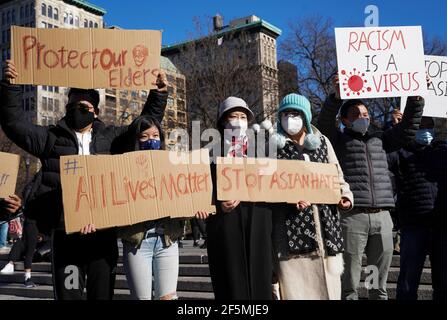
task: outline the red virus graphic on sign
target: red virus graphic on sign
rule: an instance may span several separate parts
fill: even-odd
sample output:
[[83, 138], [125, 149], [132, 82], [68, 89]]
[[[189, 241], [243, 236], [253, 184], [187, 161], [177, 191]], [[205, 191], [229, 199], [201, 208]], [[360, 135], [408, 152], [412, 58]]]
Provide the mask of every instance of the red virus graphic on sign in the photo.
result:
[[364, 79], [365, 74], [359, 71], [354, 68], [353, 71], [348, 74], [345, 70], [341, 70], [342, 79], [342, 83], [343, 89], [346, 93], [347, 96], [356, 95], [360, 95], [361, 93], [365, 93], [365, 91], [370, 92], [372, 87], [367, 87], [367, 81], [368, 80]]

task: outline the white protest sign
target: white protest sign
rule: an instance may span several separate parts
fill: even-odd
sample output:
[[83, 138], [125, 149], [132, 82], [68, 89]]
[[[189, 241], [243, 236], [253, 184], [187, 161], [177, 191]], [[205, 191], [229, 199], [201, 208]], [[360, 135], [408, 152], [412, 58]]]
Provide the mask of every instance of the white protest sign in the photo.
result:
[[[441, 56], [425, 56], [425, 64], [427, 73], [430, 78], [431, 82], [428, 88], [428, 93], [424, 97], [425, 101], [424, 112], [424, 116], [443, 118], [447, 118], [447, 57]], [[401, 110], [404, 110], [407, 101], [406, 97], [401, 97]]]
[[378, 27], [356, 28], [335, 28], [335, 34], [337, 51], [338, 71], [340, 82], [341, 99], [396, 97], [401, 96], [425, 95], [427, 91], [425, 76], [423, 41], [421, 26], [413, 27]]

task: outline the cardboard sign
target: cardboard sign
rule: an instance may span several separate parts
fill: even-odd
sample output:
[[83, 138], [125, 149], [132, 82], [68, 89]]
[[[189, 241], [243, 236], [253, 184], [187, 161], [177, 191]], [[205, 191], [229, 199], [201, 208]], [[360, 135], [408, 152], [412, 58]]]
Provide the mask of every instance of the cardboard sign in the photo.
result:
[[50, 85], [67, 87], [88, 88], [116, 88], [141, 90], [155, 87], [156, 76], [160, 67], [161, 37], [161, 31], [137, 30], [87, 29], [47, 29], [27, 28], [12, 26], [12, 59], [16, 65], [19, 76], [14, 83], [21, 84]]
[[[423, 115], [429, 117], [447, 118], [447, 57], [439, 56], [425, 56], [425, 63], [426, 71], [431, 80], [431, 82], [428, 88], [428, 92], [426, 96], [424, 96], [425, 103]], [[405, 109], [407, 98], [402, 96], [401, 101], [401, 110]]]
[[342, 99], [373, 98], [425, 95], [427, 91], [424, 61], [424, 54], [422, 33], [421, 26], [416, 27], [378, 27], [356, 28], [335, 28], [339, 81], [340, 79], [340, 91]]
[[[118, 155], [103, 156], [99, 155], [91, 156], [64, 156], [60, 158], [65, 223], [66, 233], [77, 232], [83, 227], [89, 224], [93, 224], [98, 228], [129, 225], [144, 221], [159, 219], [165, 217], [177, 218], [194, 216], [197, 211], [215, 212], [215, 208], [211, 205], [212, 195], [212, 186], [209, 162], [200, 164], [172, 164], [170, 157], [170, 151], [139, 151]], [[198, 150], [187, 155], [191, 157], [196, 153], [209, 152], [205, 150]]]
[[[295, 160], [283, 160], [269, 159], [262, 165], [250, 161], [250, 159], [245, 159], [240, 163], [226, 164], [226, 158], [218, 158], [217, 163], [217, 199], [222, 201], [229, 200], [235, 200], [255, 202], [280, 203], [296, 203], [301, 200], [308, 201], [315, 204], [335, 204], [339, 202], [341, 198], [340, 183], [336, 164], [326, 164]], [[269, 168], [276, 168], [270, 171]]]
[[15, 154], [0, 152], [0, 198], [5, 198], [15, 193], [16, 184], [18, 175], [20, 156]]

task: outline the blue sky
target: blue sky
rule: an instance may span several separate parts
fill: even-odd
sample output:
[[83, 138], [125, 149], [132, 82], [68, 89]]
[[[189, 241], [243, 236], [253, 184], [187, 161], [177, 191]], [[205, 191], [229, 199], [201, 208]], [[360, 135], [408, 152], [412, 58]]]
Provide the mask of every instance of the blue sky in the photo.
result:
[[283, 35], [287, 34], [288, 24], [306, 16], [320, 15], [334, 18], [336, 26], [362, 26], [365, 18], [364, 10], [367, 5], [374, 4], [379, 8], [381, 26], [413, 25], [422, 25], [424, 33], [430, 37], [437, 36], [447, 41], [446, 19], [447, 9], [447, 0], [425, 0], [421, 1], [385, 0], [368, 1], [358, 0], [340, 0], [336, 1], [324, 0], [273, 0], [269, 1], [261, 0], [130, 0], [123, 1], [110, 0], [88, 0], [108, 10], [105, 18], [107, 25], [117, 25], [126, 29], [163, 29], [163, 45], [169, 45], [189, 39], [194, 31], [193, 17], [198, 17], [203, 19], [207, 16], [211, 17], [217, 13], [223, 15], [225, 24], [235, 18], [242, 17], [253, 14], [258, 16], [283, 30]]

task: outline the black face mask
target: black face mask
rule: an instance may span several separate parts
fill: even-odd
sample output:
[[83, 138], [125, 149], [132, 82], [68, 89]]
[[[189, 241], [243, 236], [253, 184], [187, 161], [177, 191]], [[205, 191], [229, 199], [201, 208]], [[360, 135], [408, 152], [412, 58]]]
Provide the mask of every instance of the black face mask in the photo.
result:
[[94, 121], [94, 116], [95, 116], [93, 112], [88, 111], [88, 109], [76, 107], [72, 106], [74, 107], [68, 108], [68, 109], [66, 113], [66, 119], [67, 123], [71, 128], [75, 130], [79, 130], [84, 128], [86, 127]]

